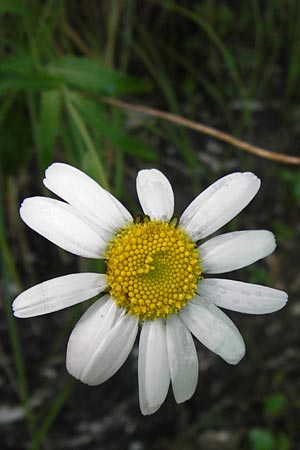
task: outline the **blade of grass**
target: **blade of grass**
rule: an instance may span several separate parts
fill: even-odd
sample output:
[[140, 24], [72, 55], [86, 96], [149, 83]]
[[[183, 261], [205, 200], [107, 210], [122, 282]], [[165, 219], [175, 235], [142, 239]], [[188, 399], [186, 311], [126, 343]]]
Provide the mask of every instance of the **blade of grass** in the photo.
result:
[[[120, 199], [123, 188], [124, 163], [124, 156], [123, 152], [119, 149], [117, 149], [115, 154], [114, 169], [114, 194]], [[113, 120], [116, 127], [117, 126], [120, 130], [122, 126], [121, 123], [121, 110], [115, 107], [112, 107]]]
[[70, 378], [67, 382], [63, 389], [54, 401], [47, 415], [39, 427], [37, 431], [34, 435], [29, 446], [29, 450], [38, 450], [40, 442], [42, 443], [47, 433], [57, 417], [71, 393], [75, 382], [74, 378]]
[[108, 67], [114, 67], [114, 56], [116, 44], [116, 40], [118, 29], [120, 25], [120, 20], [122, 9], [122, 2], [119, 0], [111, 0], [108, 4], [108, 11], [106, 19], [107, 25], [107, 36], [106, 43], [105, 60]]
[[289, 47], [289, 55], [287, 65], [287, 77], [285, 85], [286, 86], [285, 93], [285, 98], [290, 98], [294, 90], [296, 85], [299, 86], [300, 64], [300, 57], [299, 59], [300, 51], [300, 11], [299, 2], [290, 4], [291, 12], [288, 24], [288, 30], [290, 34], [290, 40], [291, 44]]
[[262, 44], [266, 49], [263, 53], [261, 63], [261, 67], [257, 85], [256, 87], [255, 94], [257, 98], [263, 97], [268, 86], [268, 85], [272, 80], [274, 73], [276, 74], [276, 65], [277, 58], [280, 56], [281, 34], [283, 32], [278, 30], [278, 26], [276, 14], [276, 2], [272, 2], [265, 18], [264, 25], [264, 41]]
[[6, 115], [12, 106], [16, 96], [15, 94], [10, 94], [8, 95], [2, 99], [2, 103], [0, 107], [0, 126]]
[[[166, 74], [161, 62], [148, 37], [146, 32], [143, 27], [139, 27], [140, 32], [146, 44], [148, 49], [151, 53], [151, 57], [147, 54], [143, 45], [135, 43], [132, 44], [134, 50], [144, 63], [157, 83], [164, 95], [168, 103], [170, 111], [171, 111], [177, 114], [181, 112], [179, 106], [175, 93], [175, 89], [173, 88], [171, 78]], [[183, 130], [179, 130], [177, 135], [178, 143], [178, 147], [186, 162], [192, 170], [192, 180], [196, 188], [197, 178], [193, 174], [198, 165], [198, 161], [194, 153], [187, 134]]]
[[121, 70], [127, 73], [129, 62], [133, 30], [133, 25], [135, 17], [134, 16], [134, 0], [127, 0], [125, 3], [123, 19], [124, 19], [123, 43], [120, 59], [120, 66]]
[[115, 117], [108, 113], [107, 108], [103, 108], [103, 105], [96, 100], [84, 97], [76, 93], [72, 93], [72, 100], [74, 107], [75, 107], [88, 128], [97, 148], [102, 148], [111, 147], [114, 152], [122, 151], [135, 157], [140, 159], [152, 161], [157, 160], [156, 153], [150, 148], [137, 139], [132, 137], [123, 130], [124, 126], [120, 120], [116, 122]]
[[202, 31], [207, 35], [210, 40], [215, 46], [222, 58], [229, 74], [236, 88], [237, 92], [243, 103], [242, 115], [240, 121], [237, 125], [237, 129], [239, 133], [249, 123], [251, 116], [251, 112], [248, 106], [246, 90], [242, 80], [234, 57], [227, 46], [224, 44], [215, 31], [206, 21], [201, 18], [199, 14], [172, 1], [166, 1], [161, 3], [156, 0], [150, 0], [155, 3], [159, 3], [163, 7], [180, 15], [197, 24]]
[[191, 77], [202, 85], [204, 90], [207, 94], [221, 109], [228, 124], [231, 130], [235, 130], [235, 123], [232, 118], [226, 101], [220, 89], [212, 83], [205, 77], [201, 75], [188, 58], [186, 58], [177, 52], [170, 46], [161, 41], [160, 45], [178, 64], [182, 66]]
[[3, 269], [3, 276], [4, 284], [6, 287], [4, 290], [4, 299], [5, 311], [9, 332], [10, 342], [12, 347], [14, 363], [17, 375], [18, 384], [18, 388], [22, 405], [24, 409], [26, 419], [28, 427], [29, 433], [32, 437], [34, 435], [36, 428], [36, 423], [35, 418], [30, 405], [30, 395], [28, 389], [25, 365], [22, 353], [20, 339], [15, 320], [12, 315], [11, 308], [11, 303], [9, 297], [7, 293], [8, 289], [8, 273], [4, 266]]
[[46, 91], [41, 94], [40, 99], [40, 108], [39, 121], [37, 126], [38, 149], [41, 168], [44, 169], [53, 161], [54, 145], [59, 132], [60, 127], [59, 127], [61, 111], [61, 94], [57, 89], [52, 91]]
[[254, 65], [249, 81], [249, 95], [253, 95], [255, 91], [261, 75], [261, 67], [264, 56], [264, 22], [262, 16], [259, 0], [251, 0], [251, 9], [253, 18], [254, 30], [254, 49], [253, 53], [254, 61]]
[[98, 174], [98, 178], [101, 184], [105, 189], [109, 190], [109, 185], [106, 174], [105, 170], [98, 154], [88, 130], [76, 109], [73, 105], [72, 101], [67, 90], [65, 88], [63, 91], [63, 96], [65, 103], [67, 109], [69, 113], [72, 120], [77, 127], [80, 134], [92, 161], [93, 161], [97, 169]]
[[185, 17], [198, 25], [200, 28], [208, 37], [215, 46], [221, 55], [228, 72], [236, 86], [239, 95], [243, 98], [245, 97], [245, 90], [237, 68], [235, 59], [229, 50], [222, 41], [217, 34], [210, 25], [201, 18], [199, 14], [182, 6], [177, 3], [168, 0], [159, 4], [162, 5], [161, 6], [181, 15]]
[[34, 435], [36, 428], [35, 418], [30, 405], [30, 395], [28, 389], [25, 365], [22, 353], [21, 344], [16, 322], [12, 314], [11, 305], [11, 301], [9, 293], [10, 273], [11, 269], [15, 281], [20, 289], [22, 286], [5, 238], [3, 212], [2, 207], [3, 203], [1, 201], [0, 206], [0, 235], [1, 239], [0, 243], [2, 251], [2, 256], [1, 260], [3, 279], [3, 289], [4, 293], [3, 298], [4, 307], [7, 323], [14, 364], [17, 376], [17, 384], [21, 402], [24, 409], [25, 415], [30, 436]]

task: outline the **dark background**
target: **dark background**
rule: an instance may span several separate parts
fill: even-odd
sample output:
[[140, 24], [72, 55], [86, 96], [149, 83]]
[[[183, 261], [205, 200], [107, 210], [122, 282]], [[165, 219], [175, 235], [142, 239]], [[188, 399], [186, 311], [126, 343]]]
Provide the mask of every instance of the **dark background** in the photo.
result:
[[[300, 450], [300, 302], [299, 223], [300, 175], [299, 166], [268, 160], [163, 120], [105, 104], [102, 97], [111, 97], [164, 110], [211, 126], [269, 150], [299, 157], [300, 117], [300, 4], [298, 0], [194, 1], [83, 0], [79, 1], [55, 0], [42, 1], [0, 0], [0, 125], [1, 185], [0, 236], [2, 269], [0, 311], [0, 449], [84, 450]], [[77, 258], [59, 249], [26, 227], [18, 216], [19, 203], [27, 196], [48, 194], [42, 185], [43, 171], [53, 161], [66, 161], [85, 171], [120, 198], [134, 214], [139, 210], [135, 192], [135, 175], [140, 168], [157, 167], [171, 180], [176, 196], [176, 213], [180, 213], [195, 195], [219, 177], [234, 171], [254, 171], [262, 180], [262, 187], [254, 201], [223, 230], [269, 229], [275, 233], [279, 247], [272, 256], [245, 269], [229, 274], [230, 278], [271, 286], [288, 291], [290, 299], [286, 309], [270, 315], [254, 316], [228, 313], [243, 334], [248, 353], [238, 366], [230, 366], [199, 344], [200, 376], [195, 396], [185, 404], [176, 405], [171, 392], [161, 409], [154, 416], [144, 417], [139, 412], [137, 380], [137, 347], [117, 374], [103, 385], [91, 388], [71, 379], [65, 370], [65, 349], [69, 333], [89, 302], [44, 317], [22, 320], [12, 318], [11, 302], [18, 293], [38, 282], [75, 271], [102, 270], [100, 264]]]

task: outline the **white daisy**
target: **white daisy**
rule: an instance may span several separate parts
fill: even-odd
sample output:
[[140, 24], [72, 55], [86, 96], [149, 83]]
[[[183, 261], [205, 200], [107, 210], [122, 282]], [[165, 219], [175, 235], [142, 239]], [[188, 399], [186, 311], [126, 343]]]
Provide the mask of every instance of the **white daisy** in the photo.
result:
[[68, 344], [66, 361], [67, 369], [74, 377], [90, 385], [102, 384], [121, 367], [132, 349], [140, 326], [141, 330], [139, 343], [138, 374], [140, 407], [143, 414], [152, 414], [161, 406], [166, 396], [171, 382], [176, 402], [181, 403], [193, 396], [198, 380], [198, 360], [192, 334], [209, 349], [231, 364], [237, 364], [245, 354], [244, 342], [237, 328], [219, 307], [250, 314], [270, 313], [283, 307], [288, 299], [285, 292], [253, 284], [215, 278], [204, 278], [204, 274], [219, 274], [242, 268], [272, 253], [276, 246], [273, 233], [266, 231], [241, 231], [223, 234], [197, 245], [198, 241], [209, 236], [236, 216], [254, 197], [260, 186], [260, 180], [252, 173], [234, 173], [220, 179], [195, 198], [179, 219], [173, 217], [174, 197], [171, 185], [162, 173], [155, 169], [139, 171], [137, 178], [137, 192], [144, 214], [133, 218], [121, 203], [89, 177], [77, 169], [66, 164], [56, 163], [47, 168], [44, 185], [66, 202], [42, 197], [27, 198], [22, 205], [19, 213], [26, 224], [58, 246], [77, 255], [90, 258], [106, 258], [106, 274], [90, 273], [73, 274], [52, 279], [37, 285], [20, 294], [13, 303], [14, 314], [18, 317], [31, 317], [56, 311], [99, 295], [104, 294], [88, 308], [71, 333]]

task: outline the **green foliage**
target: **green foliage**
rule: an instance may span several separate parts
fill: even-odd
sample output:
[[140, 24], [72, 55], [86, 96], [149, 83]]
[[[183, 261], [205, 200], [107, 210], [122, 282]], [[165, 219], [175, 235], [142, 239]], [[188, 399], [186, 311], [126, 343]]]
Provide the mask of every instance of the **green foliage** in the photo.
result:
[[286, 169], [287, 170], [281, 170], [280, 173], [280, 179], [286, 184], [294, 198], [300, 201], [300, 171], [294, 171]]
[[296, 234], [294, 229], [284, 223], [278, 221], [274, 221], [272, 225], [273, 230], [276, 236], [277, 241], [280, 243], [285, 243], [294, 239]]
[[261, 266], [257, 264], [256, 264], [248, 267], [247, 266], [248, 278], [249, 282], [256, 284], [268, 284], [267, 281], [267, 270], [265, 266]]
[[24, 167], [28, 162], [30, 155], [30, 151], [32, 143], [32, 138], [26, 118], [22, 109], [22, 103], [18, 102], [15, 105], [14, 112], [11, 108], [6, 112], [0, 124], [0, 140], [1, 144], [0, 161], [0, 166], [3, 172], [7, 175], [16, 174], [20, 168]]
[[283, 433], [279, 433], [277, 441], [277, 450], [291, 450], [292, 448], [292, 444], [291, 440], [287, 435]]
[[274, 418], [283, 414], [287, 401], [285, 395], [279, 392], [278, 393], [274, 393], [268, 396], [265, 400], [264, 409], [266, 414], [271, 417]]
[[49, 90], [41, 93], [40, 100], [39, 116], [37, 126], [37, 148], [41, 167], [46, 168], [55, 159], [54, 156], [55, 141], [59, 134], [60, 124], [62, 117], [62, 102], [60, 90]]
[[149, 148], [138, 140], [129, 136], [120, 128], [119, 124], [107, 116], [106, 110], [100, 102], [82, 97], [75, 94], [72, 94], [71, 100], [78, 113], [86, 124], [93, 130], [95, 140], [103, 143], [110, 142], [116, 145], [115, 147], [135, 157], [151, 161], [156, 161], [157, 157], [153, 149]]
[[26, 5], [22, 2], [19, 0], [1, 0], [0, 5], [0, 15], [9, 13], [10, 14], [18, 14], [22, 15], [25, 14], [26, 10]]
[[251, 444], [251, 449], [254, 450], [275, 450], [275, 440], [273, 436], [269, 431], [263, 429], [257, 428], [255, 428], [250, 431], [249, 435], [249, 439]]
[[98, 60], [94, 60], [82, 57], [67, 56], [56, 60], [47, 66], [47, 72], [71, 88], [74, 87], [87, 93], [114, 96], [139, 92], [145, 92], [151, 87], [140, 80], [123, 74], [118, 71], [106, 67]]
[[259, 428], [254, 428], [250, 430], [248, 437], [251, 446], [251, 450], [289, 450], [293, 447], [291, 441], [288, 436], [284, 433], [278, 433], [274, 434], [267, 430]]

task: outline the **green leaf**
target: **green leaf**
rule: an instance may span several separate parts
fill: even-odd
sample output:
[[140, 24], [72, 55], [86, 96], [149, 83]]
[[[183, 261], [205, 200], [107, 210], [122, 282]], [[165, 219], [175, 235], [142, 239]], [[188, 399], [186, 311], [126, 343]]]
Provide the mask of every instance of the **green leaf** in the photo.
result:
[[289, 450], [292, 448], [292, 444], [291, 441], [287, 435], [283, 433], [280, 433], [277, 440], [277, 450]]
[[94, 60], [82, 57], [78, 57], [68, 56], [52, 62], [48, 66], [48, 70], [54, 77], [58, 77], [69, 86], [94, 94], [111, 95], [111, 96], [136, 92], [142, 92], [149, 89], [149, 85], [135, 78], [123, 74], [112, 69], [106, 67], [98, 60]]
[[26, 14], [26, 7], [24, 3], [19, 0], [1, 0], [0, 5], [0, 14], [7, 14], [5, 13], [14, 14], [18, 14], [22, 15]]
[[282, 414], [286, 405], [286, 397], [281, 393], [275, 393], [266, 398], [264, 408], [265, 412], [270, 416], [276, 417]]
[[251, 449], [254, 450], [275, 450], [275, 440], [273, 436], [269, 431], [263, 429], [255, 428], [249, 432], [249, 438], [251, 445]]
[[109, 187], [104, 166], [101, 154], [100, 155], [99, 148], [94, 141], [87, 124], [85, 124], [83, 119], [79, 112], [76, 109], [72, 101], [72, 94], [65, 90], [64, 95], [65, 105], [69, 115], [69, 117], [78, 131], [81, 140], [86, 152], [89, 153], [89, 156], [93, 161], [97, 169], [98, 174], [97, 178], [101, 184], [107, 190]]
[[26, 54], [18, 54], [3, 60], [0, 64], [0, 95], [9, 91], [19, 91], [23, 90], [28, 91], [35, 91], [52, 89], [60, 87], [60, 80], [47, 72], [45, 69], [37, 69], [34, 64], [31, 57]]
[[46, 74], [40, 74], [36, 73], [38, 74], [34, 74], [23, 76], [12, 75], [10, 76], [0, 76], [0, 96], [10, 91], [16, 92], [17, 91], [26, 91], [33, 92], [43, 90], [51, 90], [59, 87], [59, 82]]
[[279, 173], [280, 178], [285, 182], [287, 186], [289, 186], [291, 190], [294, 197], [294, 198], [298, 199], [300, 196], [300, 173], [299, 171], [284, 169], [286, 170], [281, 170]]
[[11, 74], [13, 73], [23, 75], [34, 72], [34, 64], [32, 59], [30, 55], [26, 53], [19, 53], [8, 57], [2, 60], [0, 64], [0, 73], [6, 73]]
[[61, 102], [61, 95], [59, 91], [55, 90], [46, 91], [41, 94], [40, 103], [40, 118], [38, 126], [38, 150], [42, 169], [44, 169], [53, 161], [54, 145], [60, 130]]
[[20, 168], [27, 164], [30, 154], [30, 150], [32, 143], [29, 124], [25, 117], [22, 107], [23, 105], [15, 103], [11, 109], [9, 110], [1, 123], [0, 130], [0, 140], [1, 144], [0, 159], [0, 165], [2, 170], [6, 175], [11, 174], [16, 174]]
[[63, 127], [61, 131], [64, 149], [66, 150], [67, 155], [67, 159], [72, 165], [78, 166], [80, 159], [80, 152], [84, 150], [82, 150], [82, 143], [79, 136], [77, 136], [78, 132], [72, 122], [69, 118], [65, 127]]
[[93, 100], [83, 98], [77, 95], [73, 95], [72, 97], [74, 105], [85, 121], [93, 131], [101, 142], [105, 138], [114, 144], [117, 150], [121, 150], [135, 157], [150, 161], [157, 161], [157, 156], [153, 149], [147, 146], [143, 143], [125, 133], [117, 124], [112, 121], [110, 116], [108, 116], [106, 108], [105, 110], [102, 104]]

